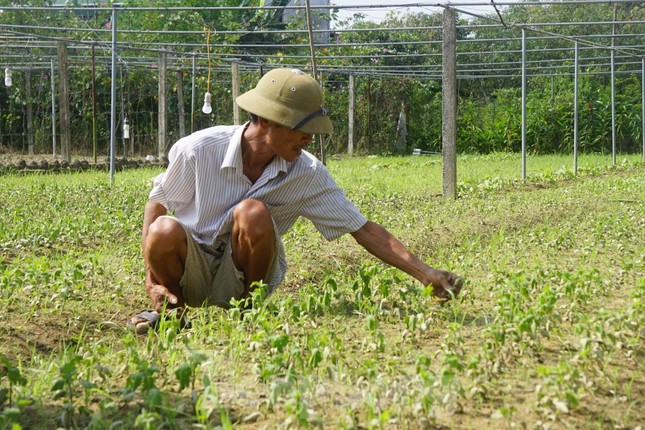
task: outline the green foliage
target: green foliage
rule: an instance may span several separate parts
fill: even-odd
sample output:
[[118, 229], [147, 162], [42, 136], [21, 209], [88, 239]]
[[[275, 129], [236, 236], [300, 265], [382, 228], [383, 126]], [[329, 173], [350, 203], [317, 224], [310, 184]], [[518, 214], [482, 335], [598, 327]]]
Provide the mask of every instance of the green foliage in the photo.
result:
[[13, 407], [13, 386], [22, 386], [26, 385], [28, 381], [23, 375], [20, 369], [12, 364], [7, 357], [0, 353], [0, 363], [3, 367], [0, 371], [0, 381], [6, 378], [8, 382], [8, 388], [0, 388], [0, 406], [1, 406], [8, 402], [9, 407]]
[[[459, 63], [460, 74], [469, 76], [459, 80], [458, 149], [459, 153], [486, 153], [518, 150], [521, 145], [521, 118], [519, 65], [521, 48], [519, 23], [528, 25], [527, 150], [535, 154], [571, 152], [573, 144], [573, 79], [571, 74], [572, 40], [551, 36], [557, 34], [579, 38], [581, 64], [579, 120], [580, 151], [605, 153], [611, 151], [611, 102], [607, 51], [597, 45], [610, 46], [614, 11], [619, 22], [617, 46], [640, 45], [637, 33], [645, 11], [641, 4], [612, 4], [511, 5], [500, 12], [508, 27], [491, 25], [487, 17], [473, 17], [471, 27], [463, 16], [458, 17]], [[252, 88], [265, 65], [308, 68], [302, 58], [309, 46], [302, 13], [282, 20], [288, 0], [272, 1], [272, 9], [243, 9], [262, 5], [259, 0], [222, 0], [213, 5], [232, 9], [186, 10], [171, 7], [201, 7], [204, 2], [172, 0], [157, 8], [159, 2], [127, 0], [122, 6], [147, 9], [119, 11], [117, 22], [119, 31], [118, 81], [119, 101], [117, 130], [121, 130], [123, 116], [128, 118], [133, 138], [131, 149], [119, 138], [118, 153], [139, 157], [157, 152], [158, 51], [146, 47], [164, 46], [172, 52], [168, 77], [168, 145], [179, 139], [178, 112], [189, 116], [192, 59], [197, 65], [195, 100], [197, 105], [208, 88], [212, 93], [214, 112], [208, 116], [197, 114], [192, 125], [195, 129], [232, 122], [233, 104], [229, 73], [231, 57], [242, 60], [241, 90]], [[324, 143], [327, 153], [338, 154], [347, 151], [348, 73], [355, 73], [354, 149], [360, 154], [408, 153], [414, 148], [437, 152], [441, 147], [441, 12], [411, 14], [394, 12], [377, 24], [360, 15], [335, 24], [343, 28], [328, 44], [319, 44], [317, 54], [327, 105], [336, 130]], [[74, 39], [76, 31], [55, 29], [82, 28], [84, 41], [95, 45], [93, 84], [91, 54], [85, 49], [86, 60], [69, 68], [71, 119], [74, 153], [89, 155], [93, 148], [93, 127], [97, 132], [98, 155], [107, 156], [110, 139], [110, 102], [111, 74], [106, 47], [111, 43], [111, 2], [90, 11], [53, 10], [47, 11], [7, 10], [0, 15], [0, 23], [15, 31], [34, 28], [35, 37]], [[14, 151], [24, 151], [25, 135], [33, 133], [37, 154], [50, 152], [52, 121], [49, 65], [14, 70], [14, 87], [0, 87], [0, 145]], [[624, 58], [618, 63], [616, 83], [616, 144], [620, 153], [638, 152], [642, 138], [640, 77]], [[52, 54], [45, 47], [12, 48], [13, 55], [35, 63]], [[406, 114], [408, 135], [405, 149], [396, 146], [399, 112]], [[27, 106], [32, 106], [34, 130], [25, 130]], [[49, 6], [46, 0], [34, 0], [20, 3], [31, 6]], [[31, 75], [31, 100], [27, 100], [25, 81]], [[576, 21], [597, 24], [566, 26], [552, 24]], [[177, 104], [180, 87], [184, 92], [184, 107]], [[616, 53], [625, 58], [626, 49]], [[0, 7], [13, 2], [2, 0]]]
[[144, 336], [136, 336], [123, 328], [129, 316], [149, 306], [143, 287], [144, 270], [140, 250], [141, 215], [156, 168], [119, 172], [114, 186], [107, 185], [106, 173], [0, 175], [0, 345], [0, 427], [5, 428], [364, 428], [587, 427], [602, 418], [602, 426], [632, 428], [643, 422], [641, 381], [642, 335], [645, 325], [644, 222], [645, 169], [639, 155], [626, 157], [614, 166], [606, 155], [582, 155], [578, 175], [571, 173], [569, 156], [530, 156], [528, 180], [519, 180], [519, 155], [499, 152], [490, 155], [460, 156], [459, 199], [440, 199], [441, 165], [439, 157], [371, 157], [330, 160], [329, 169], [359, 210], [378, 220], [430, 265], [461, 273], [467, 280], [460, 301], [437, 303], [427, 287], [364, 253], [349, 236], [327, 244], [309, 223], [301, 220], [284, 238], [290, 268], [283, 286], [267, 297], [265, 285], [257, 285], [248, 301], [233, 302], [231, 308], [189, 308], [191, 328], [181, 330], [170, 320]]

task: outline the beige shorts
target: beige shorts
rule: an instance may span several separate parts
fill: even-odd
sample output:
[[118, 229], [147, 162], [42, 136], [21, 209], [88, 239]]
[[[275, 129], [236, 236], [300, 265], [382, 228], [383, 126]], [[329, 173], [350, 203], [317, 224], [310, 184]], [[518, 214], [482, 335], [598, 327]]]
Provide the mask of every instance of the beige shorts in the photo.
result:
[[[217, 238], [213, 246], [198, 243], [193, 237], [188, 229], [183, 225], [187, 238], [187, 254], [184, 272], [180, 284], [186, 305], [194, 307], [214, 305], [227, 308], [232, 298], [240, 299], [244, 291], [244, 274], [235, 265], [232, 258], [230, 235], [221, 236]], [[276, 249], [270, 267], [267, 278], [264, 282], [268, 285], [268, 293], [273, 292], [281, 282], [286, 272], [287, 266], [283, 243], [274, 225]]]

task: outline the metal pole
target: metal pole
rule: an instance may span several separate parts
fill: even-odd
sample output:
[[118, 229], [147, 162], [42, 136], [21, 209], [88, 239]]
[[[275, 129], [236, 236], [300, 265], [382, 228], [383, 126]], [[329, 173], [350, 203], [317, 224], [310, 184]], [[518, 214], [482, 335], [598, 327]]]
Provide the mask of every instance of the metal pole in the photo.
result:
[[125, 134], [123, 131], [123, 125], [125, 121], [124, 98], [123, 82], [124, 82], [123, 78], [122, 67], [119, 67], [119, 80], [121, 88], [120, 95], [120, 102], [121, 110], [120, 108], [121, 128], [121, 132], [123, 148], [123, 157], [126, 158], [127, 156], [126, 141]]
[[577, 174], [578, 168], [578, 143], [579, 138], [578, 133], [578, 102], [579, 72], [579, 48], [577, 40], [575, 43], [574, 62], [574, 146], [573, 150], [574, 156], [574, 174]]
[[177, 82], [176, 87], [178, 110], [179, 134], [179, 138], [183, 138], [186, 134], [185, 123], [185, 110], [184, 93], [184, 89], [183, 70], [177, 70]]
[[97, 161], [97, 105], [96, 84], [95, 61], [95, 48], [94, 43], [91, 47], [92, 69], [91, 67], [92, 79], [92, 137], [93, 159], [94, 163], [98, 162]]
[[115, 146], [116, 122], [116, 67], [117, 58], [116, 54], [117, 36], [117, 13], [116, 8], [112, 7], [112, 33], [111, 80], [111, 108], [110, 141], [110, 183], [112, 186], [114, 182], [115, 166], [115, 154], [116, 150]]
[[645, 57], [642, 60], [642, 133], [641, 131], [642, 137], [642, 157], [645, 162]]
[[56, 114], [55, 91], [55, 78], [54, 61], [55, 60], [51, 59], [51, 70], [50, 74], [51, 80], [50, 85], [51, 83], [52, 105], [51, 104], [52, 112], [52, 139], [53, 151], [52, 156], [55, 158], [57, 155], [56, 129]]
[[522, 179], [525, 180], [526, 178], [526, 91], [526, 83], [527, 79], [526, 72], [526, 30], [522, 28], [522, 94], [521, 98], [522, 110], [521, 115], [522, 113], [521, 133], [522, 145], [521, 152], [522, 150]]
[[[311, 13], [310, 0], [306, 0], [305, 4], [306, 8], [305, 10], [306, 14], [307, 25], [309, 41], [310, 53], [311, 60], [313, 73], [314, 78], [320, 83], [317, 68], [317, 64], [315, 52], [315, 43], [313, 35], [313, 31]], [[324, 149], [324, 140], [323, 135], [318, 135], [320, 154], [320, 159], [323, 165], [326, 165], [326, 159]]]
[[197, 56], [193, 55], [192, 60], [192, 69], [191, 92], [191, 133], [195, 132], [195, 103], [196, 93], [195, 95], [196, 87], [196, 57]]
[[611, 51], [611, 117], [612, 155], [612, 161], [615, 165], [617, 161], [616, 150], [616, 121], [615, 98], [615, 53], [613, 49]]
[[240, 70], [239, 65], [239, 61], [236, 59], [231, 62], [232, 87], [233, 117], [233, 125], [240, 125], [240, 109], [236, 102], [236, 98], [237, 98], [240, 92], [240, 79], [239, 74]]
[[349, 97], [348, 104], [349, 102], [348, 111], [348, 155], [351, 156], [353, 155], [354, 147], [354, 120], [355, 98], [355, 89], [354, 74], [349, 74], [348, 99]]
[[166, 148], [167, 128], [167, 65], [168, 55], [165, 47], [159, 52], [158, 73], [158, 141], [157, 156], [160, 161], [164, 157]]
[[313, 36], [313, 32], [311, 15], [310, 6], [310, 0], [306, 0], [305, 4], [306, 8], [305, 10], [306, 14], [307, 25], [309, 40], [310, 53], [310, 57], [312, 65], [313, 74], [315, 79], [319, 80], [317, 69], [317, 64], [314, 45], [315, 44]]
[[614, 50], [616, 38], [615, 39], [616, 32], [617, 4], [613, 4], [612, 42], [611, 40], [611, 108], [612, 144], [612, 161], [615, 166], [616, 162], [616, 124], [615, 117], [616, 119], [615, 104], [615, 50]]

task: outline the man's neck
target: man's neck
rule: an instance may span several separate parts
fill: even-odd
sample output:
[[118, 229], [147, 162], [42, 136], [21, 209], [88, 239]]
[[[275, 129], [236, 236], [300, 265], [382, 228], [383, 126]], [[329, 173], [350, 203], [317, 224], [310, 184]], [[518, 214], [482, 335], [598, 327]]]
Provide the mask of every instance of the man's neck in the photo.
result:
[[253, 184], [254, 184], [262, 175], [267, 166], [268, 166], [276, 155], [266, 145], [264, 139], [264, 135], [259, 127], [253, 123], [249, 123], [247, 127], [243, 132], [241, 141], [243, 172]]

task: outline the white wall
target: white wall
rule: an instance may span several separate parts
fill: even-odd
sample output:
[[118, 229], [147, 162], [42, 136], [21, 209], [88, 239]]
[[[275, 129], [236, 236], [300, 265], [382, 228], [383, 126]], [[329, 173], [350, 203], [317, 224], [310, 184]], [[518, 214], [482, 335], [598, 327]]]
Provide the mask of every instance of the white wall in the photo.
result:
[[[312, 26], [314, 30], [329, 30], [330, 28], [329, 9], [314, 9], [313, 6], [326, 6], [330, 5], [330, 0], [310, 0], [310, 6], [312, 6]], [[286, 9], [283, 18], [283, 22], [286, 22], [291, 19], [301, 19], [306, 29], [306, 15], [303, 8], [302, 12], [301, 10]], [[316, 43], [329, 43], [330, 38], [330, 34], [328, 33], [318, 33], [313, 36]], [[300, 6], [304, 7], [306, 3], [305, 0], [291, 0], [288, 6]], [[265, 0], [265, 6], [269, 6], [272, 2], [272, 0]]]

